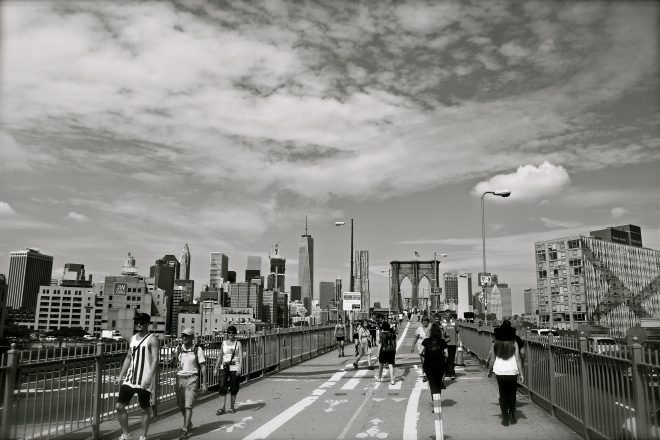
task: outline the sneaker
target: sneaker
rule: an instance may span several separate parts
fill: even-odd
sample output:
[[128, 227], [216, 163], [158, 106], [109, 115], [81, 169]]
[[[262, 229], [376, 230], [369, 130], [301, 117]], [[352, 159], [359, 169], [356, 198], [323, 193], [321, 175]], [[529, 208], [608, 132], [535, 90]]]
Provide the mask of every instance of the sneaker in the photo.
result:
[[188, 431], [186, 429], [182, 429], [181, 435], [180, 435], [179, 439], [181, 440], [185, 440], [189, 438], [190, 437]]
[[354, 361], [353, 366], [355, 369], [358, 369], [358, 365], [356, 361], [355, 363]]
[[132, 436], [129, 432], [129, 434], [122, 434], [119, 438], [119, 440], [128, 440], [132, 438]]
[[146, 436], [141, 436], [140, 435], [139, 440], [147, 440]]
[[509, 426], [509, 419], [507, 417], [503, 417], [501, 424], [504, 426]]
[[457, 376], [453, 375], [449, 377], [453, 380], [457, 379], [456, 378], [456, 377]]

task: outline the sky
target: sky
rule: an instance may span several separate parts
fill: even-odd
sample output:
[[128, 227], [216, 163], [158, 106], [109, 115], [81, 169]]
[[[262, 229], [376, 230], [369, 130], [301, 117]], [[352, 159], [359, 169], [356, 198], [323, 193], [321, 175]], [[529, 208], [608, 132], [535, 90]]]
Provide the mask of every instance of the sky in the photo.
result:
[[[156, 259], [170, 253], [179, 257], [186, 242], [192, 254], [191, 272], [198, 288], [209, 281], [209, 252], [225, 252], [242, 282], [248, 254], [263, 256], [263, 272], [276, 243], [286, 262], [286, 286], [298, 284], [298, 245], [306, 225], [315, 242], [314, 265], [315, 294], [319, 283], [341, 277], [348, 287], [350, 252], [350, 219], [354, 218], [354, 248], [369, 250], [371, 301], [387, 305], [389, 261], [428, 260], [443, 252], [439, 271], [480, 272], [482, 264], [481, 197], [484, 191], [511, 190], [511, 198], [485, 196], [486, 268], [512, 287], [514, 313], [523, 313], [522, 289], [535, 287], [534, 242], [630, 223], [641, 227], [644, 246], [660, 249], [660, 111], [657, 2], [376, 1], [222, 2], [201, 0], [172, 2], [4, 1], [0, 4], [0, 273], [8, 272], [10, 252], [32, 246], [53, 257], [55, 275], [68, 263], [82, 263], [96, 280], [119, 272], [130, 251], [145, 276]], [[411, 288], [407, 279], [402, 286], [405, 295]]]

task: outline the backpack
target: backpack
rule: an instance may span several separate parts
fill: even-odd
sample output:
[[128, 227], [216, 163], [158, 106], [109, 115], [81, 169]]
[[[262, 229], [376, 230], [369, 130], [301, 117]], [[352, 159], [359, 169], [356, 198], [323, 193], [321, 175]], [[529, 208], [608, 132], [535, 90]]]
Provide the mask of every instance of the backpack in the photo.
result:
[[383, 335], [383, 343], [381, 349], [382, 352], [391, 353], [395, 353], [396, 351], [396, 341], [393, 333], [389, 331], [385, 331]]
[[199, 349], [200, 347], [203, 351], [204, 349], [204, 345], [202, 344], [196, 343], [192, 349], [193, 350], [186, 350], [183, 348], [183, 344], [180, 344], [177, 349], [177, 362], [180, 368], [180, 354], [183, 352], [190, 352], [190, 351], [194, 352], [197, 366], [198, 374], [202, 373], [201, 372], [201, 366], [199, 360]]
[[432, 362], [444, 362], [444, 349], [438, 341], [431, 339], [426, 339], [427, 343], [425, 344], [424, 357], [425, 361]]

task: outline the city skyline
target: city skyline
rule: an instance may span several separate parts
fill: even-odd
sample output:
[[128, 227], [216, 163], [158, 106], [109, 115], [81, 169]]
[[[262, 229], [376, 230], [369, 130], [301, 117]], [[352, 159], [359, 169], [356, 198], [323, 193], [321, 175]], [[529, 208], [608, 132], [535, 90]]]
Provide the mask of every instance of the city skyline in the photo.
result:
[[82, 263], [95, 280], [118, 274], [128, 252], [135, 256], [142, 275], [161, 255], [179, 255], [186, 242], [191, 252], [190, 277], [199, 289], [208, 282], [210, 252], [228, 255], [230, 270], [243, 275], [249, 255], [267, 259], [270, 244], [280, 241], [280, 254], [287, 259], [287, 286], [297, 285], [299, 241], [306, 215], [314, 242], [314, 279], [341, 279], [349, 286], [350, 229], [334, 227], [334, 222], [355, 219], [354, 249], [369, 250], [371, 302], [387, 303], [389, 262], [446, 253], [438, 270], [478, 273], [482, 265], [480, 195], [486, 190], [511, 189], [511, 198], [485, 197], [487, 268], [511, 287], [514, 313], [523, 312], [523, 289], [536, 287], [534, 243], [624, 224], [640, 225], [645, 248], [660, 249], [660, 158], [657, 2], [495, 3], [484, 7], [483, 2], [379, 5], [377, 9], [343, 0], [329, 5], [269, 3], [258, 5], [229, 4], [221, 10], [205, 3], [114, 4], [105, 2], [8, 2], [2, 2], [3, 45], [0, 81], [2, 120], [0, 127], [0, 273], [8, 274], [10, 252], [35, 246], [52, 257], [58, 271], [67, 263]]

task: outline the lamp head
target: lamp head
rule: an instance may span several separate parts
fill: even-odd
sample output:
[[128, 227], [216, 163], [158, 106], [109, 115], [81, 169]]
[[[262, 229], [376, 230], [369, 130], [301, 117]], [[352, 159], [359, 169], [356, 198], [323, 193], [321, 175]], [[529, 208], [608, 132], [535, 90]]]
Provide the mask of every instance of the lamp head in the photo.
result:
[[335, 226], [340, 226], [345, 225], [345, 222], [343, 221], [336, 221], [335, 224]]
[[497, 190], [499, 191], [494, 191], [493, 194], [502, 197], [508, 197], [511, 195], [511, 191], [505, 190]]

